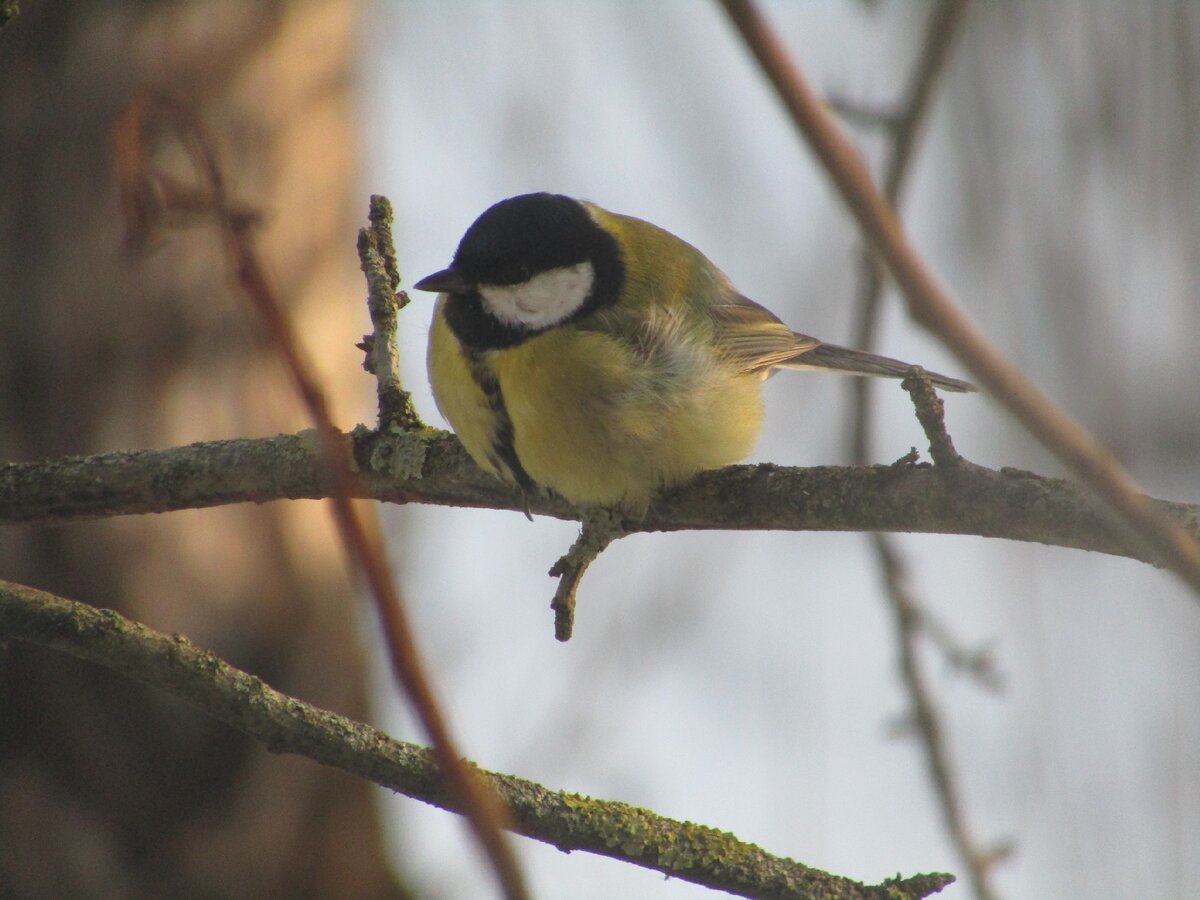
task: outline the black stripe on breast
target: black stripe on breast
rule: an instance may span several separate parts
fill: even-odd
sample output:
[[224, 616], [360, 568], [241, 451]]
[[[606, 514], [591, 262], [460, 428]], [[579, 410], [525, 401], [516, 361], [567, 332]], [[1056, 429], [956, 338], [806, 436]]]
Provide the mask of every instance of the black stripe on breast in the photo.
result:
[[494, 374], [485, 363], [481, 354], [467, 349], [466, 356], [472, 376], [481, 389], [497, 422], [489, 458], [497, 469], [507, 470], [523, 492], [527, 494], [535, 491], [536, 485], [522, 465], [515, 449], [514, 428], [506, 407], [500, 385]]
[[536, 331], [503, 323], [484, 309], [481, 297], [476, 289], [466, 292], [447, 295], [444, 313], [447, 324], [464, 347], [479, 349], [500, 349], [517, 345], [534, 336]]

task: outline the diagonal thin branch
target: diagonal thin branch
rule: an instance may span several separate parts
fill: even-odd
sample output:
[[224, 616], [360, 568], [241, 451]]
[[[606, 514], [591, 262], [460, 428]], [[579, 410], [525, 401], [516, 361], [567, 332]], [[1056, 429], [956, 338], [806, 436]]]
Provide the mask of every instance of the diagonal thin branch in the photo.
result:
[[[150, 222], [142, 201], [155, 195], [149, 188], [156, 178], [141, 149], [140, 135], [151, 124], [164, 124], [186, 149], [200, 186], [187, 189], [188, 209], [210, 213], [217, 225], [238, 286], [260, 317], [291, 378], [294, 387], [315, 424], [320, 451], [319, 470], [328, 483], [332, 512], [347, 556], [356, 563], [367, 584], [381, 622], [393, 672], [408, 697], [434, 747], [440, 769], [462, 799], [471, 828], [487, 856], [506, 897], [521, 900], [528, 896], [521, 871], [503, 832], [505, 812], [464, 765], [426, 676], [416, 644], [381, 547], [377, 529], [370, 529], [352, 502], [357, 482], [340, 433], [333, 424], [324, 392], [259, 258], [252, 232], [253, 218], [236, 209], [226, 191], [224, 175], [204, 126], [188, 107], [162, 98], [142, 96], [129, 107], [114, 129], [123, 194], [132, 221], [141, 235]], [[174, 192], [166, 191], [168, 208]]]
[[[235, 668], [179, 635], [168, 636], [104, 610], [10, 583], [0, 581], [0, 638], [24, 640], [69, 653], [170, 693], [264, 744], [271, 752], [300, 754], [449, 811], [464, 811], [458, 792], [447, 790], [433, 752], [413, 744], [396, 741], [377, 730], [277, 692], [256, 677]], [[619, 802], [596, 800], [565, 792], [557, 792], [516, 777], [472, 769], [513, 811], [512, 830], [567, 851], [583, 850], [642, 866], [675, 878], [748, 897], [805, 898], [871, 898], [877, 900], [926, 897], [953, 881], [952, 875], [931, 873], [866, 885], [775, 856], [713, 828], [669, 819]]]
[[836, 124], [772, 30], [750, 0], [720, 0], [790, 114], [794, 122], [824, 166], [867, 239], [886, 264], [905, 297], [913, 319], [939, 337], [979, 381], [1054, 455], [1117, 514], [1121, 522], [1159, 559], [1200, 595], [1200, 542], [1157, 512], [1138, 485], [1084, 428], [1048, 398], [995, 347], [969, 319], [912, 247], [895, 213], [879, 193], [861, 157]]
[[879, 540], [882, 536], [872, 535], [887, 586], [900, 650], [901, 672], [912, 707], [912, 718], [923, 745], [930, 779], [934, 786], [946, 830], [967, 870], [967, 880], [974, 896], [980, 900], [990, 900], [997, 896], [989, 878], [990, 864], [1000, 857], [980, 851], [966, 820], [957, 778], [932, 690], [921, 667], [918, 640], [923, 629], [921, 607], [911, 592], [907, 567], [902, 556], [896, 552], [893, 542]]
[[[977, 900], [989, 900], [996, 896], [985, 860], [970, 831], [933, 692], [921, 670], [918, 640], [929, 621], [923, 607], [912, 594], [906, 561], [890, 534], [872, 533], [869, 540], [881, 570], [900, 652], [901, 674], [945, 828], [967, 872], [967, 880]], [[918, 138], [939, 77], [950, 57], [950, 50], [964, 19], [968, 0], [940, 0], [933, 8], [901, 112], [893, 121], [883, 177], [883, 194], [889, 204], [898, 211]], [[919, 418], [929, 440], [931, 456], [938, 466], [955, 466], [961, 461], [946, 430], [941, 403], [926, 380], [909, 378], [902, 384], [911, 394]], [[883, 269], [869, 247], [864, 248], [859, 277], [858, 318], [854, 345], [869, 350], [874, 346], [883, 292]], [[864, 465], [870, 457], [869, 438], [873, 410], [871, 385], [864, 379], [854, 384], [851, 443], [853, 461]]]
[[[979, 849], [968, 824], [952, 759], [933, 692], [922, 670], [918, 642], [926, 624], [923, 608], [912, 592], [906, 560], [888, 535], [873, 533], [871, 541], [882, 571], [899, 647], [902, 679], [912, 707], [912, 717], [924, 750], [930, 779], [939, 804], [945, 829], [966, 869], [971, 890], [978, 900], [993, 900], [997, 895], [990, 878], [990, 867], [1000, 856]], [[936, 468], [954, 470], [965, 463], [956, 451], [945, 427], [943, 405], [924, 374], [915, 368], [902, 384], [911, 395], [918, 417], [929, 441]]]
[[[963, 20], [969, 0], [940, 0], [932, 12], [900, 112], [891, 121], [889, 149], [882, 180], [884, 197], [894, 208], [898, 208], [909, 177], [916, 142], [928, 113], [936, 85], [950, 57], [950, 52]], [[856, 309], [857, 323], [853, 331], [852, 346], [871, 351], [875, 345], [883, 283], [883, 267], [869, 245], [863, 252]], [[870, 459], [868, 423], [871, 419], [874, 379], [854, 379], [849, 382], [855, 398], [851, 437], [852, 460], [864, 465]]]

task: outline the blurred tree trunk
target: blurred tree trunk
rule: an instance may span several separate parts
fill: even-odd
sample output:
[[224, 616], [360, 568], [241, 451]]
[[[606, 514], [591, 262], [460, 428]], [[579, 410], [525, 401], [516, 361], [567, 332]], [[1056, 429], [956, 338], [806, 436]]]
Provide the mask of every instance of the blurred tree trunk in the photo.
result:
[[[357, 160], [351, 90], [357, 6], [352, 0], [250, 3], [194, 0], [188, 2], [30, 3], [0, 38], [0, 459], [27, 459], [294, 430], [305, 422], [249, 308], [234, 289], [213, 230], [203, 224], [163, 236], [141, 260], [125, 257], [110, 146], [111, 125], [133, 97], [150, 88], [192, 104], [214, 134], [232, 193], [262, 212], [261, 248], [314, 358], [320, 361], [339, 424], [362, 419], [369, 390], [352, 343], [367, 328], [354, 252], [355, 225], [366, 209], [354, 192]], [[360, 781], [302, 760], [275, 756], [173, 700], [64, 656], [14, 643], [0, 647], [0, 897], [317, 896], [388, 897], [402, 894], [385, 860], [372, 790]], [[359, 719], [368, 717], [357, 605], [325, 510], [319, 504], [220, 509], [46, 528], [0, 528], [0, 576], [121, 611], [164, 631], [179, 631], [287, 692]]]

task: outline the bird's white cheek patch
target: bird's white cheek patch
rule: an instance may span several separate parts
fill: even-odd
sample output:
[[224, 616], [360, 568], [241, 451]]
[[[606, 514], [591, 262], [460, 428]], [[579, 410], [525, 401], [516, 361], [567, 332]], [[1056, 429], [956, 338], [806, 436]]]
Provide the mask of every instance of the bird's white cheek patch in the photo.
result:
[[594, 270], [589, 260], [575, 265], [541, 272], [525, 282], [514, 285], [479, 285], [478, 290], [488, 311], [505, 324], [532, 329], [546, 328], [563, 321], [579, 309], [588, 297], [594, 281]]

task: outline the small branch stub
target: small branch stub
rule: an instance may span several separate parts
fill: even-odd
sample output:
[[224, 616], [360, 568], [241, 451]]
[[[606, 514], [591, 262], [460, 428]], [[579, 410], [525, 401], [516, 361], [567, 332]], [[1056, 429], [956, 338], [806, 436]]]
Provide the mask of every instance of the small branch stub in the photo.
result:
[[944, 404], [933, 388], [925, 371], [919, 367], [913, 367], [902, 382], [902, 386], [910, 395], [919, 421], [930, 444], [930, 454], [936, 466], [953, 467], [962, 463], [963, 459], [956, 450], [945, 426], [944, 415]]
[[580, 534], [566, 555], [560, 558], [549, 571], [550, 577], [558, 577], [560, 581], [551, 605], [555, 615], [555, 635], [557, 640], [565, 642], [572, 636], [576, 596], [579, 584], [587, 568], [610, 543], [626, 534], [616, 516], [611, 510], [600, 508], [591, 508], [582, 513]]
[[360, 264], [368, 285], [368, 304], [373, 330], [358, 346], [365, 351], [364, 369], [376, 376], [380, 431], [396, 428], [404, 430], [418, 430], [425, 427], [416, 412], [409, 393], [401, 387], [397, 341], [397, 312], [410, 302], [406, 293], [397, 291], [400, 281], [391, 229], [393, 218], [392, 208], [387, 198], [372, 194], [369, 211], [369, 227], [360, 230], [358, 241]]

